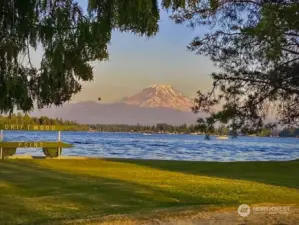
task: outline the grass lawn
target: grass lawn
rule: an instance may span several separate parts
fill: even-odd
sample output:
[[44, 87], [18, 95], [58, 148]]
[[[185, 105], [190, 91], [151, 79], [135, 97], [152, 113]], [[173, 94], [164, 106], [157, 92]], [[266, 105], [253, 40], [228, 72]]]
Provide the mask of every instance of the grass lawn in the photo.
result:
[[78, 224], [79, 219], [83, 225], [90, 221], [105, 218], [109, 221], [109, 215], [131, 215], [136, 216], [145, 215], [156, 210], [181, 210], [189, 208], [203, 210], [212, 207], [235, 207], [242, 203], [253, 204], [265, 203], [282, 204], [294, 204], [299, 205], [299, 161], [279, 162], [239, 162], [229, 163], [207, 162], [160, 161], [152, 160], [99, 159], [77, 160], [53, 160], [37, 159], [8, 160], [0, 161], [0, 223], [12, 225], [17, 224], [60, 224], [66, 222], [70, 224]]

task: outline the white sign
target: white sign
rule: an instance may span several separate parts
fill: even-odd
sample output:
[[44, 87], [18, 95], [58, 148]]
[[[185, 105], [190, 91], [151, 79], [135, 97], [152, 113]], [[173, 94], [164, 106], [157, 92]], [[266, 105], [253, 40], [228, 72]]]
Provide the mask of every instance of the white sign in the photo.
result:
[[245, 204], [241, 204], [238, 208], [238, 214], [243, 217], [245, 217], [249, 215], [251, 210], [249, 206], [250, 205]]

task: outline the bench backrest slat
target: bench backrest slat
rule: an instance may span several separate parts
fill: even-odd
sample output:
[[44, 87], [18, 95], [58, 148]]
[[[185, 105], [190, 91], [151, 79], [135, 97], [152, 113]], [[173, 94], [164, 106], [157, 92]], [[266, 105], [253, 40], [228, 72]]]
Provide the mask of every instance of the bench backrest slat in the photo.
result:
[[59, 142], [45, 142], [42, 141], [38, 142], [0, 142], [0, 148], [37, 148], [68, 148], [72, 147], [72, 145], [67, 143]]

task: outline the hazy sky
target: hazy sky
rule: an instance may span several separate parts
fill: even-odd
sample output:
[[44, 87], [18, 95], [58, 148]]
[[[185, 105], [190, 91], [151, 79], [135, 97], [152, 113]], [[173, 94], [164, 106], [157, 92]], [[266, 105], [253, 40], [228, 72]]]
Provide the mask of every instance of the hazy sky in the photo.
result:
[[[112, 102], [133, 94], [150, 85], [159, 83], [172, 85], [184, 94], [191, 97], [195, 97], [198, 90], [207, 91], [211, 86], [211, 80], [209, 74], [216, 69], [208, 58], [196, 55], [192, 52], [187, 51], [186, 47], [193, 37], [204, 33], [204, 29], [200, 28], [193, 30], [183, 25], [178, 25], [169, 19], [167, 14], [164, 11], [161, 16], [160, 29], [157, 35], [149, 39], [136, 36], [132, 34], [116, 32], [113, 33], [111, 44], [109, 48], [110, 55], [109, 61], [103, 62], [94, 62], [94, 82], [83, 83], [83, 90], [73, 98], [73, 101], [81, 101], [92, 100], [96, 101], [98, 97], [102, 97], [102, 102]], [[36, 53], [33, 57], [36, 60], [40, 59], [40, 54]]]

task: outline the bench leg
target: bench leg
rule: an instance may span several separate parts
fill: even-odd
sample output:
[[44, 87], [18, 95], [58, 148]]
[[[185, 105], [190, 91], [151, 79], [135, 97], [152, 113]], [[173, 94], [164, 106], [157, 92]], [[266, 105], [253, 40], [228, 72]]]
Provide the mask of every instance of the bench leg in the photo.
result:
[[3, 151], [1, 146], [0, 151], [0, 159], [3, 159]]

